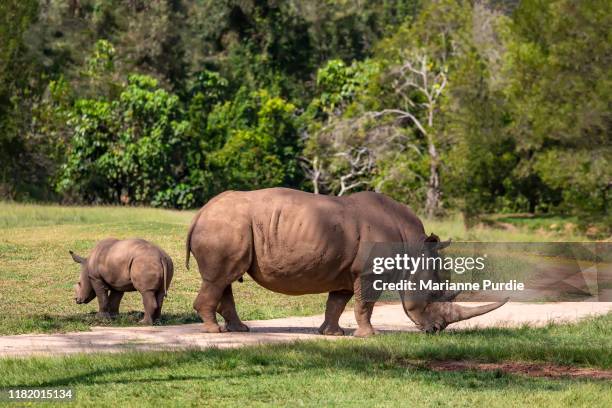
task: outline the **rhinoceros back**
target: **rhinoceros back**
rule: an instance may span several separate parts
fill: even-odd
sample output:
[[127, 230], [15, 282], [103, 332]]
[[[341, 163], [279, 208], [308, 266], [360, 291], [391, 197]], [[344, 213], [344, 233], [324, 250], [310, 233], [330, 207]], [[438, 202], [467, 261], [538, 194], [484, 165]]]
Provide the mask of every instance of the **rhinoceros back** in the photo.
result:
[[336, 197], [320, 196], [288, 189], [268, 189], [253, 192], [251, 207], [254, 259], [250, 272], [254, 279], [263, 286], [282, 293], [292, 294], [318, 293], [341, 289], [352, 289], [352, 281], [350, 271], [357, 251], [358, 239], [358, 222], [347, 213], [344, 201]]

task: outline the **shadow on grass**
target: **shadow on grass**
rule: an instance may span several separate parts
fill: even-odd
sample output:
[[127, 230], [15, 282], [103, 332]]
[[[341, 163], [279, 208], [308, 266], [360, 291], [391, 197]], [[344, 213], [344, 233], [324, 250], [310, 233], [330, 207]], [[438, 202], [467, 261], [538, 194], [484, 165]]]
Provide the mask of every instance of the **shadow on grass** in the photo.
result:
[[[30, 333], [51, 333], [75, 331], [86, 331], [94, 326], [115, 327], [136, 326], [143, 317], [143, 312], [137, 311], [121, 312], [116, 318], [110, 319], [97, 318], [95, 312], [81, 314], [65, 315], [55, 315], [51, 314], [35, 315], [27, 315], [19, 318], [18, 320], [13, 318], [4, 322], [0, 319], [0, 335], [6, 335]], [[160, 322], [155, 324], [164, 325], [173, 325], [195, 323], [201, 322], [200, 317], [194, 312], [190, 313], [186, 313], [162, 314]]]
[[266, 376], [298, 376], [302, 378], [311, 378], [333, 370], [336, 376], [367, 376], [373, 380], [410, 378], [422, 381], [435, 382], [454, 389], [505, 389], [509, 387], [520, 390], [562, 390], [570, 383], [587, 381], [580, 379], [558, 379], [553, 382], [547, 379], [532, 378], [499, 372], [484, 372], [471, 370], [452, 372], [441, 372], [430, 369], [421, 363], [399, 358], [393, 350], [385, 349], [373, 344], [331, 344], [324, 342], [307, 342], [272, 347], [248, 348], [236, 350], [216, 350], [152, 353], [140, 353], [115, 356], [115, 361], [105, 360], [110, 357], [95, 356], [103, 361], [92, 364], [79, 364], [82, 357], [77, 357], [70, 364], [78, 374], [63, 376], [50, 380], [14, 385], [20, 387], [34, 386], [45, 387], [78, 386], [82, 385], [93, 386], [123, 384], [150, 384], [189, 381], [230, 381], [235, 384], [245, 381], [259, 381]]

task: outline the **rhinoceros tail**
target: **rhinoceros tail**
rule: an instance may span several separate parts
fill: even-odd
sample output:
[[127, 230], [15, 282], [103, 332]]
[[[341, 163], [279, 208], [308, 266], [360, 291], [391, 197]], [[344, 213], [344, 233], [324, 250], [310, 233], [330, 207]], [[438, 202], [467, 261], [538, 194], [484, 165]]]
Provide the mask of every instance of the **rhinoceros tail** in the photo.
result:
[[162, 265], [163, 276], [164, 284], [164, 297], [167, 297], [167, 291], [168, 287], [167, 282], [167, 276], [168, 272], [167, 270], [168, 268], [167, 261], [163, 256], [160, 260]]
[[194, 217], [191, 223], [188, 233], [186, 241], [186, 261], [185, 265], [187, 270], [189, 270], [189, 264], [191, 249], [191, 237], [192, 235], [198, 220], [200, 216], [201, 210], [194, 216]]

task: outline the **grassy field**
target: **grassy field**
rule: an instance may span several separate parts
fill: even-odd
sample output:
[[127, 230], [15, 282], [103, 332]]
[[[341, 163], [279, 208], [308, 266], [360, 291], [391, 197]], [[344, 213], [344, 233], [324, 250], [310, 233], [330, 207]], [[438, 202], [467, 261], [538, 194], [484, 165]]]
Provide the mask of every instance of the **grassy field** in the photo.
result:
[[[428, 365], [433, 361], [522, 362], [612, 369], [612, 314], [576, 324], [541, 328], [501, 329], [444, 333], [432, 336], [415, 333], [390, 334], [368, 339], [343, 339], [336, 342], [319, 341], [224, 350], [84, 355], [19, 359], [0, 359], [0, 387], [73, 387], [76, 391], [76, 405], [84, 406], [110, 404], [124, 406], [162, 405], [263, 406], [398, 406], [497, 406], [520, 405], [543, 406], [612, 406], [611, 383], [602, 380], [535, 378], [495, 371], [439, 371]], [[78, 278], [79, 267], [68, 256], [68, 248], [86, 254], [97, 240], [110, 236], [120, 238], [141, 237], [159, 244], [174, 258], [176, 272], [164, 310], [163, 324], [199, 321], [191, 306], [201, 279], [195, 267], [188, 271], [184, 265], [184, 243], [187, 227], [194, 213], [140, 208], [102, 207], [67, 207], [0, 203], [0, 311], [0, 334], [85, 330], [92, 325], [134, 325], [143, 307], [138, 293], [125, 295], [120, 318], [111, 322], [95, 319], [96, 301], [86, 306], [73, 304], [72, 286]], [[272, 294], [247, 279], [235, 288], [238, 311], [245, 320], [322, 313], [326, 295], [294, 297]], [[445, 220], [425, 223], [427, 231], [456, 240], [515, 241], [537, 241], [586, 240], [569, 229], [554, 231], [544, 228], [538, 230], [520, 225], [504, 230], [484, 226], [466, 230], [458, 217]]]
[[540, 406], [545, 407], [568, 406], [612, 407], [612, 388], [609, 381], [559, 378], [535, 378], [498, 371], [486, 372], [473, 370], [445, 372], [432, 369], [430, 363], [439, 360], [464, 360], [486, 362], [516, 361], [579, 366], [612, 369], [612, 316], [608, 315], [572, 325], [551, 326], [542, 328], [494, 329], [426, 335], [413, 333], [383, 335], [368, 339], [348, 339], [331, 342], [325, 340], [227, 350], [134, 353], [26, 359], [0, 359], [0, 387], [74, 387], [77, 397], [76, 404], [84, 406], [110, 404], [124, 406], [162, 405], [185, 406], [388, 406]]
[[[193, 259], [191, 271], [184, 267], [184, 243], [188, 225], [194, 213], [145, 208], [113, 207], [67, 207], [44, 205], [25, 205], [0, 202], [0, 311], [0, 334], [85, 330], [92, 325], [132, 325], [139, 321], [142, 304], [138, 293], [127, 294], [122, 302], [120, 318], [111, 322], [96, 319], [97, 304], [95, 300], [88, 305], [76, 305], [73, 300], [73, 286], [78, 278], [79, 268], [68, 255], [69, 248], [85, 255], [99, 239], [112, 236], [118, 238], [141, 237], [160, 245], [172, 256], [175, 266], [175, 276], [167, 299], [164, 305], [163, 324], [171, 324], [200, 321], [191, 306], [201, 282]], [[270, 293], [247, 278], [243, 284], [236, 284], [234, 290], [239, 312], [244, 320], [322, 313], [326, 295], [293, 297]], [[458, 216], [444, 221], [425, 222], [427, 231], [434, 232], [445, 239], [499, 241], [580, 240], [585, 238], [567, 232], [539, 234], [528, 229], [517, 228], [511, 232], [483, 227], [466, 230]]]

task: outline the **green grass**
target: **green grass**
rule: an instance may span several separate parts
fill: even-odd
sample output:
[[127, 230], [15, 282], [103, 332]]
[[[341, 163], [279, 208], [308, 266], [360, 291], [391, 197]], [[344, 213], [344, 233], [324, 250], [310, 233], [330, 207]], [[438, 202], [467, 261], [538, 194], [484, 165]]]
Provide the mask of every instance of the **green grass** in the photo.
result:
[[[468, 230], [465, 226], [460, 215], [457, 214], [442, 220], [431, 220], [425, 221], [426, 229], [435, 233], [443, 239], [453, 238], [453, 240], [470, 241], [499, 242], [561, 242], [588, 241], [587, 237], [576, 229], [575, 218], [554, 216], [524, 218], [518, 217], [510, 217], [502, 215], [492, 217], [493, 221], [479, 224]], [[509, 224], [504, 226], [500, 223]]]
[[[92, 325], [133, 325], [139, 320], [142, 309], [141, 299], [138, 293], [128, 293], [121, 304], [122, 317], [111, 322], [96, 319], [97, 301], [84, 305], [76, 305], [73, 300], [73, 286], [78, 278], [79, 268], [68, 255], [69, 248], [85, 255], [100, 239], [112, 236], [118, 238], [140, 237], [158, 244], [172, 256], [175, 266], [175, 274], [163, 312], [163, 325], [200, 321], [191, 307], [200, 285], [200, 277], [193, 259], [191, 271], [184, 267], [184, 243], [188, 226], [194, 212], [126, 207], [66, 207], [54, 205], [27, 205], [0, 202], [0, 311], [0, 334], [86, 330]], [[242, 318], [248, 320], [323, 313], [326, 295], [292, 297], [270, 293], [248, 278], [244, 283], [233, 285], [238, 309]], [[441, 221], [425, 221], [427, 232], [434, 232], [445, 239], [499, 241], [580, 240], [584, 237], [572, 235], [541, 235], [528, 229], [518, 229], [512, 232], [483, 227], [466, 230], [459, 216]]]
[[612, 389], [609, 382], [599, 380], [531, 378], [497, 371], [489, 372], [474, 371], [440, 372], [429, 369], [426, 363], [433, 360], [473, 360], [483, 362], [519, 361], [581, 366], [612, 369], [612, 314], [569, 325], [552, 325], [544, 328], [492, 329], [426, 335], [418, 333], [389, 334], [367, 339], [344, 339], [333, 342], [324, 340], [226, 350], [217, 350], [86, 355], [21, 359], [0, 359], [0, 387], [75, 387], [78, 405], [142, 406], [146, 405], [235, 406], [467, 406], [505, 407], [510, 406], [572, 406], [607, 407], [612, 405]]

